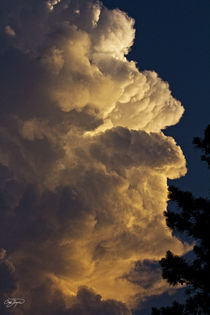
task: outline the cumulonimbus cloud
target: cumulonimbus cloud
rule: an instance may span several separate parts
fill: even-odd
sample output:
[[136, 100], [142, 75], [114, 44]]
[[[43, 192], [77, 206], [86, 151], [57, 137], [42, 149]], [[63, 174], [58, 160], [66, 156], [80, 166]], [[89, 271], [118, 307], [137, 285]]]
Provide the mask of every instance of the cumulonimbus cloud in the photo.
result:
[[178, 178], [186, 173], [185, 157], [173, 139], [164, 135], [163, 129], [178, 122], [184, 110], [180, 102], [172, 96], [168, 83], [162, 81], [154, 71], [139, 71], [134, 61], [129, 61], [126, 57], [133, 43], [135, 34], [134, 20], [119, 10], [108, 10], [100, 2], [80, 0], [45, 1], [23, 0], [19, 1], [3, 0], [0, 13], [0, 72], [1, 87], [0, 166], [1, 211], [0, 247], [7, 263], [1, 266], [13, 266], [12, 271], [6, 267], [8, 280], [14, 279], [14, 286], [10, 285], [10, 292], [23, 296], [26, 300], [24, 315], [43, 312], [51, 314], [73, 314], [129, 314], [137, 296], [145, 298], [168, 289], [166, 283], [160, 279], [158, 271], [154, 270], [154, 276], [148, 273], [145, 263], [157, 261], [169, 247], [179, 254], [188, 250], [188, 246], [172, 236], [166, 225], [162, 214], [167, 205], [167, 178]]

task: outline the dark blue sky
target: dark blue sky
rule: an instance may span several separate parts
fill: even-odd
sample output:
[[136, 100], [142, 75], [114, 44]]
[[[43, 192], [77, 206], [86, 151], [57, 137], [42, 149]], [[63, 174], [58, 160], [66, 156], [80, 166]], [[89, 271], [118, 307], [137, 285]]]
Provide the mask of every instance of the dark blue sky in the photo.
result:
[[129, 56], [129, 58], [137, 61], [140, 70], [155, 70], [162, 79], [169, 82], [172, 93], [174, 97], [180, 100], [185, 108], [185, 112], [179, 124], [166, 130], [165, 134], [173, 136], [181, 147], [187, 159], [188, 173], [185, 177], [169, 183], [179, 186], [182, 190], [190, 190], [196, 195], [200, 195], [207, 196], [209, 189], [208, 185], [209, 179], [209, 175], [205, 163], [200, 161], [200, 151], [195, 149], [192, 143], [194, 136], [202, 136], [205, 128], [210, 122], [210, 18], [210, 0], [176, 0], [169, 1], [163, 0], [159, 1], [153, 0], [133, 0], [129, 1], [123, 0], [104, 0], [103, 3], [110, 8], [119, 8], [135, 19], [136, 35], [135, 43]]

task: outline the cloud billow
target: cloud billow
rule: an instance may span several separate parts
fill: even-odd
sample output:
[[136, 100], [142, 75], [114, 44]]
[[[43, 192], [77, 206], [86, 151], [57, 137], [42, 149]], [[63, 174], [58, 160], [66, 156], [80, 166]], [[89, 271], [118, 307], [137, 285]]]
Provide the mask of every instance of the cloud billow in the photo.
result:
[[11, 0], [2, 0], [0, 14], [0, 82], [0, 111], [1, 115], [0, 138], [0, 241], [1, 255], [0, 268], [8, 282], [3, 293], [6, 297], [8, 292], [26, 299], [26, 303], [19, 308], [20, 314], [85, 314], [131, 314], [131, 309], [135, 307], [137, 296], [143, 300], [168, 290], [167, 284], [161, 280], [155, 266], [153, 277], [148, 270], [154, 267], [157, 260], [170, 248], [182, 255], [189, 247], [172, 236], [166, 225], [162, 214], [167, 206], [167, 178], [174, 179], [186, 174], [186, 163], [181, 149], [171, 137], [166, 137], [163, 132], [165, 128], [178, 122], [184, 110], [180, 102], [172, 96], [168, 83], [162, 81], [154, 71], [140, 72], [134, 61], [128, 61], [126, 57], [133, 43], [135, 35], [134, 20], [119, 10], [108, 10], [99, 1], [41, 0], [23, 0], [18, 2]]

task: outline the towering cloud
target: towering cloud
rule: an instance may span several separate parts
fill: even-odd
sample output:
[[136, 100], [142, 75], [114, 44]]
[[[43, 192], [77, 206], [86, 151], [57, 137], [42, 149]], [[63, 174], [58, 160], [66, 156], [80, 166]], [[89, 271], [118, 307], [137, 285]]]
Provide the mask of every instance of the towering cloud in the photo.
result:
[[174, 179], [186, 174], [185, 157], [173, 139], [164, 135], [163, 129], [178, 122], [183, 113], [183, 107], [171, 94], [168, 83], [162, 81], [155, 72], [149, 71], [140, 72], [135, 63], [126, 58], [135, 37], [134, 20], [119, 10], [108, 10], [98, 1], [74, 0], [2, 0], [0, 12], [0, 114], [0, 225], [0, 273], [4, 273], [5, 289], [0, 291], [6, 296], [11, 295], [25, 298], [26, 304], [16, 307], [17, 314], [85, 314], [130, 314], [140, 296], [143, 301], [149, 296], [169, 290], [166, 283], [161, 279], [155, 262], [170, 248], [179, 254], [188, 250], [188, 246], [172, 236], [166, 225], [162, 214], [167, 205], [167, 178]]

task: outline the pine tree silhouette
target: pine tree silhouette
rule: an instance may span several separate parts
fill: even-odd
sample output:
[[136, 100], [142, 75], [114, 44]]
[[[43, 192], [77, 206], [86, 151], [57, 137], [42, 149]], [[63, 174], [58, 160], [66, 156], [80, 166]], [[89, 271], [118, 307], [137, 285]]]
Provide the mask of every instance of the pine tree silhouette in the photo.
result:
[[[183, 257], [175, 256], [170, 250], [166, 252], [166, 257], [161, 259], [160, 263], [162, 270], [162, 277], [168, 281], [168, 283], [174, 286], [179, 285], [186, 285], [186, 300], [184, 304], [179, 304], [178, 302], [174, 302], [172, 306], [152, 309], [152, 315], [172, 315], [174, 314], [179, 315], [183, 314], [194, 315], [210, 315], [210, 200], [202, 198], [194, 198], [191, 192], [183, 192], [175, 187], [170, 185], [169, 190], [169, 198], [177, 204], [180, 209], [179, 214], [169, 210], [164, 212], [167, 224], [170, 229], [178, 232], [185, 233], [193, 239], [195, 244], [193, 248], [194, 258], [189, 264]], [[205, 130], [203, 139], [196, 137], [193, 142], [197, 147], [202, 150], [201, 160], [206, 161], [210, 169], [210, 124]]]

